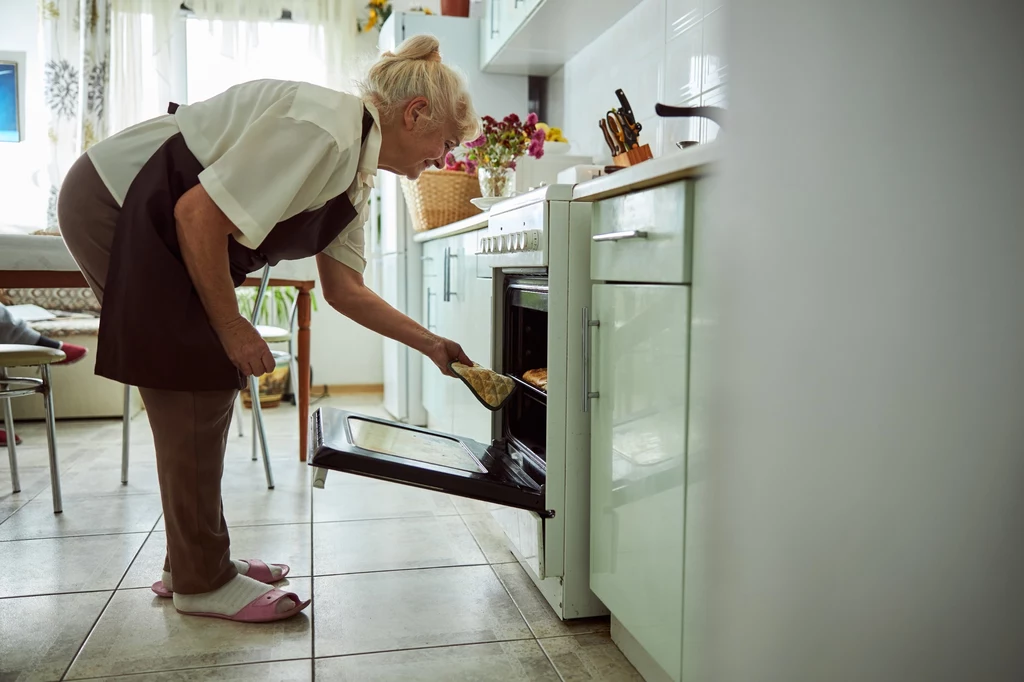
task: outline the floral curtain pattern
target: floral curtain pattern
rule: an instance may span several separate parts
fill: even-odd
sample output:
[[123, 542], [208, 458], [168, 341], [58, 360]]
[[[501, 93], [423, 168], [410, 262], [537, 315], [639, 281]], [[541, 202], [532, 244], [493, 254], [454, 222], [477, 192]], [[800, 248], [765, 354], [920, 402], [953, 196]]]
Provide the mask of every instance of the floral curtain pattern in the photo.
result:
[[107, 88], [109, 73], [110, 35], [110, 0], [45, 0], [40, 3], [42, 27], [45, 99], [50, 115], [48, 134], [50, 145], [50, 158], [48, 167], [50, 194], [47, 212], [47, 231], [57, 231], [56, 203], [60, 185], [69, 168], [82, 153], [107, 135]]

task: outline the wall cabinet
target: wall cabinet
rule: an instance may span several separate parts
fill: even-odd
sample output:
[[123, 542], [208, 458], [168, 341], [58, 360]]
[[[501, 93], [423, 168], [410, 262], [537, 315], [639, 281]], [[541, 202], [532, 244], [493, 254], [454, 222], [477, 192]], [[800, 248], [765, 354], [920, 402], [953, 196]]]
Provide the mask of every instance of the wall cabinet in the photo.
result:
[[[477, 277], [476, 256], [479, 233], [472, 232], [426, 242], [423, 246], [423, 294], [424, 326], [434, 333], [457, 342], [472, 360], [484, 366], [490, 366], [491, 330], [491, 279]], [[456, 379], [444, 376], [432, 362], [425, 360], [422, 366], [423, 401], [428, 415], [428, 428], [469, 437], [484, 443], [491, 441], [491, 412], [478, 403], [468, 389]]]

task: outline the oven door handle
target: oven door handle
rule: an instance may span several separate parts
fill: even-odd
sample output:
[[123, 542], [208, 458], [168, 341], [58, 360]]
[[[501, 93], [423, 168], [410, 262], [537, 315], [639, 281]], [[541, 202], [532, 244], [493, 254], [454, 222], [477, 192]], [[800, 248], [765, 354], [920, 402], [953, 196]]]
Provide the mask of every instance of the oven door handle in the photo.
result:
[[599, 398], [599, 392], [590, 390], [591, 354], [591, 338], [592, 328], [599, 327], [601, 323], [597, 320], [592, 320], [590, 316], [590, 311], [589, 307], [583, 307], [582, 312], [582, 361], [583, 365], [582, 398], [583, 413], [589, 412], [590, 404], [591, 399]]
[[628, 230], [624, 231], [612, 232], [595, 235], [591, 238], [595, 242], [602, 242], [609, 241], [613, 242], [631, 239], [648, 239], [648, 232], [644, 230]]

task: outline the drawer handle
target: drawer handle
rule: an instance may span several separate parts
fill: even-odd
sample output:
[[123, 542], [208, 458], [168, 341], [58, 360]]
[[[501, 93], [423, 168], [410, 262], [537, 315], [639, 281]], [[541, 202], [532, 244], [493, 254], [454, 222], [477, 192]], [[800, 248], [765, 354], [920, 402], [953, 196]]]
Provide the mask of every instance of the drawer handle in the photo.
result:
[[644, 230], [630, 230], [626, 231], [613, 232], [595, 235], [591, 238], [595, 242], [612, 242], [633, 239], [648, 239], [648, 232]]

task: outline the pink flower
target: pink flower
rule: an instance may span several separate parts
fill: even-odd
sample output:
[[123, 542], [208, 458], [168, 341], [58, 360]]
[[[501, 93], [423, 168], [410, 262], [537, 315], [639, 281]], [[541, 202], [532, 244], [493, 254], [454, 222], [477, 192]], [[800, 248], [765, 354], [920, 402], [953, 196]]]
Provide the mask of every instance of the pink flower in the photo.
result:
[[546, 136], [544, 130], [538, 129], [532, 134], [531, 139], [534, 141], [539, 142], [542, 147]]
[[482, 135], [474, 140], [465, 143], [466, 148], [476, 148], [484, 145], [486, 141], [486, 136], [482, 134]]
[[446, 169], [450, 169], [454, 168], [456, 164], [456, 160], [452, 152], [448, 152], [445, 158], [445, 165]]
[[478, 163], [468, 158], [465, 163], [466, 167], [466, 172], [471, 175], [476, 173], [478, 167]]
[[528, 150], [528, 154], [533, 157], [538, 159], [543, 157], [543, 141], [533, 140], [530, 144]]
[[528, 125], [534, 125], [539, 121], [537, 114], [533, 112], [528, 114], [525, 123]]

